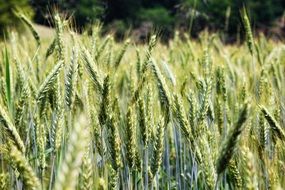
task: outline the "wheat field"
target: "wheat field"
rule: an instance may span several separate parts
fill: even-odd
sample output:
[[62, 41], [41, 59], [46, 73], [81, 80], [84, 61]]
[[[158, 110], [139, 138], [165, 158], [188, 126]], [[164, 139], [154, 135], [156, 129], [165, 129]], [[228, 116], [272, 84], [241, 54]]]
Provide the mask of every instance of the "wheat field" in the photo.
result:
[[94, 26], [91, 34], [76, 35], [70, 28], [69, 23], [57, 14], [54, 15], [55, 32], [52, 38], [41, 39], [31, 22], [23, 15], [19, 15], [29, 30], [29, 34], [22, 34], [11, 31], [9, 39], [1, 43], [2, 56], [0, 60], [0, 155], [1, 162], [0, 179], [0, 189], [54, 189], [58, 190], [87, 189], [184, 189], [282, 189], [285, 185], [285, 150], [284, 146], [285, 136], [285, 47], [282, 43], [271, 41], [262, 36], [254, 38], [250, 26], [250, 22], [244, 12], [243, 17], [246, 39], [243, 45], [224, 45], [219, 37], [214, 34], [202, 33], [198, 39], [193, 40], [186, 34], [176, 33], [174, 39], [167, 45], [160, 43], [159, 35], [152, 35], [146, 44], [135, 44], [128, 39], [121, 43], [115, 42], [112, 34], [101, 37], [100, 25]]

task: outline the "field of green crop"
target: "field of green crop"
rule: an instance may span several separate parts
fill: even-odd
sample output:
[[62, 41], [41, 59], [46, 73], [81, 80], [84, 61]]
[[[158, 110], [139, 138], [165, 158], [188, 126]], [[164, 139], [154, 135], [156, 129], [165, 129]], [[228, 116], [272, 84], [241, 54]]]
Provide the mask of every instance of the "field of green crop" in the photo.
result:
[[285, 73], [285, 46], [281, 43], [270, 41], [263, 37], [254, 38], [246, 14], [243, 17], [246, 39], [243, 45], [224, 45], [215, 34], [202, 33], [198, 39], [193, 40], [185, 34], [178, 34], [166, 45], [159, 42], [159, 37], [153, 34], [146, 45], [136, 44], [128, 39], [121, 43], [115, 42], [112, 35], [100, 37], [100, 26], [94, 26], [92, 33], [79, 35], [72, 32], [66, 21], [55, 15], [54, 20], [56, 28], [53, 39], [41, 39], [31, 23], [24, 16], [20, 16], [31, 34], [10, 33], [10, 37], [0, 44], [2, 55], [0, 61], [0, 189], [54, 189], [58, 190], [87, 189], [184, 189], [282, 189], [285, 185]]

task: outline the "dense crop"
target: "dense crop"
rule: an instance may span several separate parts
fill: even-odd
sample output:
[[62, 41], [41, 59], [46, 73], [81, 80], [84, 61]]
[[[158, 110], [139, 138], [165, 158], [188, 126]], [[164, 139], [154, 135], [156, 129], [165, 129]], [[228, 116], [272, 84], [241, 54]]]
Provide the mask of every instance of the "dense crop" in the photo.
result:
[[0, 189], [238, 189], [275, 189], [285, 186], [284, 169], [285, 112], [284, 107], [285, 87], [285, 46], [278, 43], [274, 43], [262, 37], [254, 40], [245, 11], [243, 19], [247, 37], [247, 46], [224, 46], [218, 37], [204, 33], [198, 41], [193, 41], [186, 35], [177, 35], [168, 46], [161, 44], [154, 34], [150, 39], [148, 45], [135, 45], [128, 39], [122, 44], [114, 42], [113, 36], [99, 37], [100, 28], [94, 27], [92, 36], [84, 35], [79, 36], [69, 31], [67, 23], [57, 15], [54, 19], [56, 28], [54, 39], [41, 40], [30, 22], [25, 17], [21, 17], [32, 32], [35, 40], [29, 36], [12, 33], [9, 42], [0, 44], [3, 54], [0, 64], [0, 157], [1, 161], [0, 182]]

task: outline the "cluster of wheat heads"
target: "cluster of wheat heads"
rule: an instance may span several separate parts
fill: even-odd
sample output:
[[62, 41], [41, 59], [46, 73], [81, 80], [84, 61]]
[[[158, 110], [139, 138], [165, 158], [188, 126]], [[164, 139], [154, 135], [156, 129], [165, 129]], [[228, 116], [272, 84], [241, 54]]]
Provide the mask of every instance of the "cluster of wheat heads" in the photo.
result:
[[285, 185], [284, 170], [285, 153], [284, 148], [285, 133], [284, 129], [285, 119], [284, 101], [285, 93], [285, 46], [262, 38], [254, 39], [251, 33], [248, 19], [243, 12], [249, 50], [243, 46], [224, 46], [217, 37], [206, 34], [201, 35], [200, 40], [193, 41], [185, 34], [181, 40], [178, 33], [168, 45], [162, 45], [154, 34], [146, 45], [134, 45], [129, 39], [122, 43], [116, 43], [111, 35], [100, 37], [100, 26], [94, 27], [91, 36], [87, 34], [77, 35], [71, 32], [67, 22], [55, 14], [54, 21], [56, 27], [53, 39], [41, 39], [31, 23], [22, 16], [35, 40], [28, 35], [11, 33], [10, 40], [0, 44], [2, 50], [2, 58], [0, 62], [0, 153], [1, 164], [0, 179], [0, 189], [272, 189], [281, 188]]

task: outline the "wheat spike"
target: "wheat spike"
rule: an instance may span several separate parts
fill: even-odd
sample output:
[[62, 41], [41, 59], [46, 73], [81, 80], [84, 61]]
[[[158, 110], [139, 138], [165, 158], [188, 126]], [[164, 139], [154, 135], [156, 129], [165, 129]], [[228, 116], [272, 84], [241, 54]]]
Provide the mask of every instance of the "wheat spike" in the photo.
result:
[[127, 154], [126, 154], [130, 169], [131, 168], [135, 166], [136, 152], [136, 130], [134, 121], [134, 117], [133, 110], [131, 105], [129, 105], [127, 115], [126, 132], [126, 146]]
[[46, 167], [45, 149], [46, 144], [46, 136], [45, 127], [41, 122], [40, 124], [39, 119], [36, 118], [35, 120], [36, 136], [37, 148], [39, 160], [39, 165], [42, 170]]
[[109, 165], [109, 170], [110, 174], [109, 179], [110, 177], [109, 182], [109, 188], [107, 189], [113, 190], [117, 190], [118, 188], [118, 181], [119, 175], [118, 177], [118, 172], [110, 166]]
[[55, 14], [54, 18], [55, 22], [56, 35], [56, 39], [58, 51], [58, 61], [61, 61], [66, 62], [64, 61], [65, 57], [64, 55], [65, 49], [63, 37], [63, 33], [64, 27], [63, 22], [60, 17], [59, 14]]
[[17, 147], [22, 153], [25, 153], [25, 149], [26, 149], [24, 144], [19, 134], [11, 120], [8, 114], [4, 109], [3, 106], [0, 106], [0, 124], [1, 122], [4, 127], [4, 130], [8, 136], [9, 138]]
[[33, 36], [37, 43], [37, 46], [40, 46], [41, 42], [40, 43], [40, 38], [39, 34], [38, 34], [30, 20], [23, 14], [19, 14], [20, 19], [26, 24], [32, 33]]
[[251, 28], [250, 21], [248, 17], [248, 15], [245, 7], [243, 7], [243, 9], [241, 11], [241, 15], [245, 31], [246, 35], [246, 39], [249, 50], [251, 54], [252, 56], [254, 52], [254, 40]]
[[242, 147], [242, 152], [241, 150], [242, 156], [242, 162], [244, 171], [243, 172], [244, 178], [244, 183], [245, 187], [243, 188], [251, 190], [258, 189], [258, 186], [256, 178], [256, 167], [254, 161], [253, 163], [254, 157], [254, 156], [252, 152], [246, 147]]
[[176, 95], [174, 97], [174, 103], [175, 107], [174, 108], [176, 117], [181, 128], [183, 133], [184, 133], [186, 137], [190, 142], [191, 144], [195, 142], [194, 141], [193, 134], [192, 134], [189, 122], [186, 116], [186, 114], [183, 106], [182, 103], [181, 99]]
[[41, 103], [46, 96], [47, 95], [46, 93], [51, 89], [54, 82], [56, 81], [57, 77], [58, 76], [63, 65], [63, 62], [61, 61], [59, 61], [54, 67], [52, 70], [46, 78], [39, 88], [38, 93], [37, 91], [36, 99], [38, 103]]
[[142, 140], [144, 147], [147, 147], [148, 145], [149, 138], [148, 127], [146, 118], [146, 114], [145, 105], [143, 100], [142, 97], [139, 97], [137, 104], [138, 108], [138, 120], [140, 131], [142, 135]]
[[74, 47], [72, 51], [72, 55], [71, 62], [70, 66], [69, 66], [66, 78], [65, 87], [65, 101], [67, 106], [70, 111], [71, 109], [72, 104], [74, 97], [74, 86], [76, 82], [76, 78], [78, 67], [78, 62], [77, 64], [78, 58], [78, 51], [77, 47]]
[[107, 116], [110, 112], [111, 101], [110, 97], [110, 84], [111, 86], [109, 76], [108, 74], [104, 80], [102, 95], [100, 107], [99, 118], [99, 120], [102, 127], [106, 122], [107, 120]]
[[[155, 77], [157, 86], [159, 93], [159, 98], [162, 109], [165, 113], [166, 117], [169, 117], [171, 104], [171, 101], [169, 93], [170, 92], [165, 82], [164, 78], [163, 78], [159, 69], [153, 59], [151, 66], [152, 70], [152, 71]], [[167, 124], [166, 122], [165, 124]]]
[[216, 176], [215, 171], [212, 154], [211, 152], [209, 143], [206, 138], [206, 135], [203, 136], [199, 138], [200, 146], [198, 147], [201, 147], [200, 150], [202, 158], [200, 162], [201, 166], [201, 170], [202, 169], [205, 176], [205, 180], [208, 188], [211, 189], [213, 189], [214, 188]]
[[84, 155], [82, 165], [82, 176], [83, 180], [82, 181], [82, 185], [81, 189], [83, 190], [87, 190], [92, 189], [93, 184], [93, 180], [92, 176], [93, 174], [92, 161], [91, 156], [92, 156], [90, 148], [91, 143], [88, 144], [90, 144], [87, 149], [87, 150]]
[[285, 133], [284, 131], [278, 123], [272, 116], [267, 109], [263, 106], [261, 106], [261, 111], [263, 114], [268, 123], [272, 129], [273, 131], [278, 137], [279, 138], [284, 141], [285, 139]]
[[142, 62], [142, 66], [141, 71], [143, 75], [146, 71], [147, 67], [151, 60], [151, 56], [153, 52], [153, 50], [157, 43], [157, 37], [156, 35], [152, 35], [150, 38], [147, 51], [145, 57], [144, 61]]
[[199, 111], [198, 121], [198, 125], [199, 129], [197, 130], [201, 131], [201, 129], [200, 128], [205, 119], [207, 115], [208, 110], [210, 105], [210, 96], [212, 84], [211, 80], [209, 79], [210, 80], [206, 80], [206, 86], [203, 91], [204, 91], [203, 96], [202, 103], [201, 107]]
[[151, 169], [151, 173], [154, 175], [156, 175], [157, 171], [158, 171], [160, 166], [162, 162], [162, 158], [164, 147], [164, 130], [165, 130], [163, 122], [163, 118], [160, 118], [157, 127], [156, 136], [154, 142], [154, 151], [152, 161]]
[[93, 60], [88, 50], [84, 48], [83, 51], [83, 58], [85, 65], [86, 68], [90, 77], [92, 80], [95, 86], [95, 87], [98, 91], [100, 93], [102, 92], [103, 86], [101, 80], [101, 78], [99, 74], [98, 69]]
[[26, 189], [37, 189], [40, 187], [40, 183], [33, 170], [24, 156], [17, 148], [10, 144], [9, 147], [8, 154], [7, 152], [9, 161], [14, 168], [19, 172], [21, 177], [22, 177], [24, 185]]
[[30, 91], [28, 85], [29, 84], [25, 84], [25, 85], [22, 90], [21, 94], [16, 106], [16, 110], [15, 123], [16, 126], [20, 126], [25, 114], [24, 113], [25, 108], [28, 106], [28, 100], [30, 96]]
[[242, 188], [242, 177], [238, 169], [236, 162], [235, 163], [234, 159], [231, 159], [230, 163], [229, 161], [228, 171], [230, 180], [232, 181], [235, 188], [240, 189]]
[[8, 173], [2, 172], [0, 175], [0, 189], [5, 190], [9, 190], [9, 178]]
[[192, 91], [190, 91], [188, 96], [187, 99], [189, 103], [190, 108], [189, 109], [189, 123], [192, 129], [195, 127], [197, 115], [197, 103], [195, 99], [194, 95]]
[[216, 84], [216, 88], [217, 94], [222, 96], [223, 97], [223, 101], [226, 101], [227, 97], [226, 85], [225, 78], [224, 69], [220, 67], [218, 67], [218, 69], [216, 71], [216, 80], [217, 80]]
[[237, 123], [231, 128], [226, 138], [222, 144], [221, 146], [220, 153], [218, 157], [216, 167], [216, 171], [218, 175], [222, 174], [227, 167], [234, 153], [234, 149], [235, 149], [237, 144], [238, 138], [243, 130], [244, 129], [243, 125], [245, 122], [247, 118], [248, 106], [249, 105], [245, 104], [240, 113], [238, 119]]
[[52, 42], [47, 49], [45, 56], [46, 61], [51, 54], [52, 56], [52, 54], [54, 51], [56, 47], [57, 43], [56, 37], [55, 40], [54, 38]]
[[87, 125], [85, 116], [80, 116], [71, 133], [66, 153], [65, 154], [63, 162], [60, 164], [56, 180], [54, 187], [55, 190], [68, 189], [75, 189], [77, 181], [78, 176], [80, 171], [80, 167], [82, 163], [82, 159], [86, 150], [89, 140], [89, 132], [86, 130], [84, 130]]

